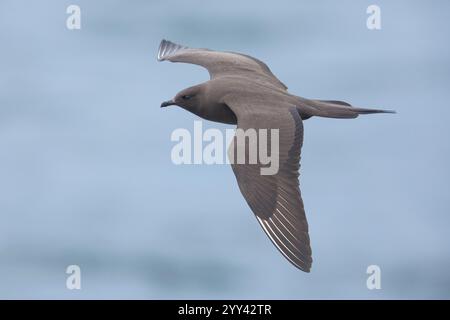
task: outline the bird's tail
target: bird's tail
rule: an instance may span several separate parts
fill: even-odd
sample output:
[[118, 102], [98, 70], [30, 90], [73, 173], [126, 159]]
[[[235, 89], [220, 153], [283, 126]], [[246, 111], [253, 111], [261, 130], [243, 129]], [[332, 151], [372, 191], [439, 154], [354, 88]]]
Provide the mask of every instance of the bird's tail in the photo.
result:
[[[306, 118], [313, 116], [333, 118], [355, 118], [362, 114], [389, 113], [397, 113], [391, 110], [373, 109], [354, 107], [347, 103], [346, 102], [330, 100], [316, 100], [302, 99], [302, 106], [299, 111], [301, 113], [305, 113]], [[303, 107], [306, 107], [306, 111]]]

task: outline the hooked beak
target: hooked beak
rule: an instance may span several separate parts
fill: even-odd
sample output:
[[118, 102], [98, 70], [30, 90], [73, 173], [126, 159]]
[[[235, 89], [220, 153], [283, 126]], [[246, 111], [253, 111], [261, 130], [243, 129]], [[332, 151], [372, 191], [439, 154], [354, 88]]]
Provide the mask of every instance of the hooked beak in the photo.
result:
[[175, 102], [173, 100], [170, 100], [162, 102], [160, 107], [162, 108], [165, 107], [173, 105], [175, 105]]

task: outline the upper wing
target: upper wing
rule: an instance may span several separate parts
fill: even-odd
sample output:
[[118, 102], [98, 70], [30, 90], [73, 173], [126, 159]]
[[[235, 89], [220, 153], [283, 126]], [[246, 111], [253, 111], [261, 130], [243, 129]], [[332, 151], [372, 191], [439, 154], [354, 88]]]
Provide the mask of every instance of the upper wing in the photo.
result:
[[160, 44], [157, 57], [159, 61], [168, 60], [172, 62], [181, 62], [199, 65], [205, 67], [209, 73], [211, 78], [228, 75], [248, 74], [250, 73], [253, 80], [257, 80], [271, 84], [286, 91], [287, 87], [275, 77], [266, 64], [259, 60], [249, 56], [242, 54], [230, 52], [223, 52], [204, 49], [189, 48], [163, 39]]
[[[236, 135], [228, 151], [231, 155], [230, 160], [241, 192], [264, 230], [274, 244], [289, 261], [301, 270], [309, 272], [312, 263], [310, 242], [306, 217], [299, 187], [299, 165], [301, 148], [303, 140], [303, 126], [302, 121], [295, 107], [274, 108], [270, 106], [270, 102], [259, 101], [258, 105], [254, 105], [251, 101], [236, 97], [228, 97], [225, 101], [237, 116], [238, 122], [238, 129], [269, 129], [278, 129], [279, 137], [279, 171], [274, 175], [261, 175], [261, 168], [265, 166], [259, 161], [255, 164], [249, 164], [249, 154], [251, 147], [245, 145], [245, 164], [236, 164], [236, 156], [239, 151], [239, 144]], [[269, 139], [275, 138], [270, 133], [266, 133]], [[274, 150], [269, 147], [269, 154]], [[274, 141], [270, 140], [269, 146]], [[258, 143], [258, 149], [262, 145]]]

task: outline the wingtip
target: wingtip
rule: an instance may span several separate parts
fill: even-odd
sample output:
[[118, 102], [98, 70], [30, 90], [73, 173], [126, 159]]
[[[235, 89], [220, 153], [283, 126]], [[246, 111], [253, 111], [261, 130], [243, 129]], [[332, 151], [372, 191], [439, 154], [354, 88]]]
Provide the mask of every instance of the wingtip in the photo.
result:
[[310, 273], [311, 272], [312, 264], [312, 258], [310, 258], [310, 262], [309, 260], [306, 264], [300, 266], [300, 265], [295, 264], [293, 265], [302, 271], [306, 273]]
[[157, 59], [158, 61], [162, 61], [163, 60], [162, 53], [163, 52], [166, 45], [168, 41], [166, 39], [162, 39], [158, 48]]
[[187, 47], [170, 41], [165, 39], [162, 39], [159, 46], [157, 56], [157, 60], [159, 61], [163, 61], [165, 60], [171, 55], [182, 49], [187, 49]]
[[[295, 262], [288, 258], [287, 260], [290, 262], [291, 266], [295, 267], [296, 269], [306, 273], [310, 273], [311, 272], [312, 264], [312, 258], [310, 258], [310, 261], [305, 262], [300, 264], [300, 263]], [[283, 255], [285, 254], [282, 251]]]

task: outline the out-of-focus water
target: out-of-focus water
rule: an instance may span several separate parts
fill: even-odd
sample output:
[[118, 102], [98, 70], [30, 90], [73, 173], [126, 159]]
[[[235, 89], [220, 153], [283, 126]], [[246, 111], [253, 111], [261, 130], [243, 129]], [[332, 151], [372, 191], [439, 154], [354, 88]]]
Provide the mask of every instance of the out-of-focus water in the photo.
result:
[[[366, 27], [368, 1], [186, 1], [43, 1], [1, 0], [0, 13], [0, 298], [433, 298], [450, 298], [450, 275], [449, 124], [450, 45], [448, 41], [450, 2], [438, 1], [429, 6], [425, 1], [377, 1], [382, 13], [382, 30], [370, 31]], [[398, 114], [361, 117], [355, 120], [312, 119], [305, 122], [305, 139], [302, 157], [301, 186], [310, 225], [314, 262], [310, 275], [296, 270], [279, 254], [261, 230], [239, 192], [229, 166], [174, 166], [170, 159], [170, 134], [175, 128], [192, 128], [195, 116], [175, 107], [160, 110], [160, 102], [174, 96], [180, 89], [209, 79], [206, 71], [196, 66], [156, 62], [156, 51], [162, 37], [191, 46], [243, 52], [263, 59], [294, 94], [314, 98], [346, 100], [360, 106], [396, 109]], [[82, 267], [82, 290], [67, 291], [65, 268], [72, 263]], [[66, 30], [66, 7], [73, 2], [82, 8], [82, 30]], [[382, 269], [382, 290], [366, 289], [366, 268], [373, 263]], [[224, 129], [228, 126], [205, 122], [203, 126]]]

